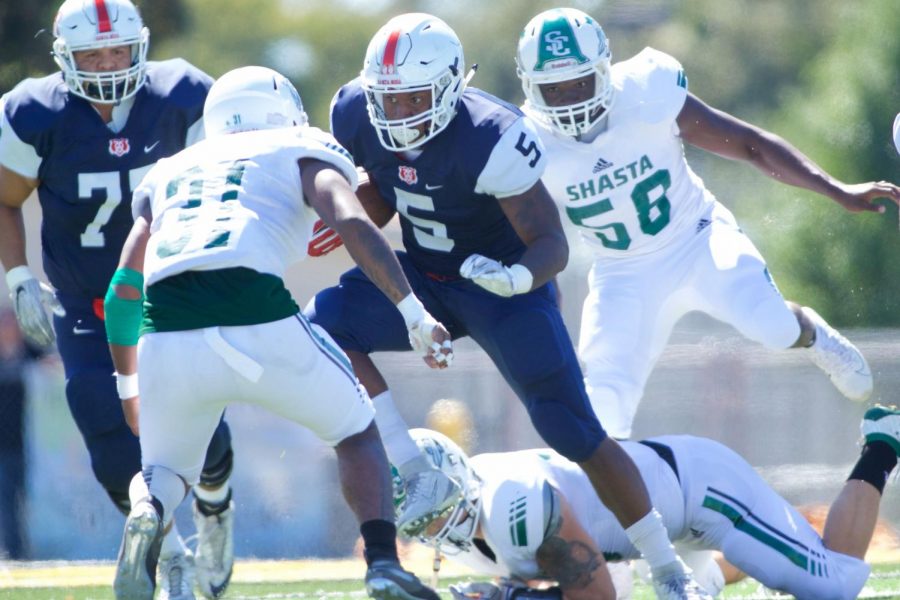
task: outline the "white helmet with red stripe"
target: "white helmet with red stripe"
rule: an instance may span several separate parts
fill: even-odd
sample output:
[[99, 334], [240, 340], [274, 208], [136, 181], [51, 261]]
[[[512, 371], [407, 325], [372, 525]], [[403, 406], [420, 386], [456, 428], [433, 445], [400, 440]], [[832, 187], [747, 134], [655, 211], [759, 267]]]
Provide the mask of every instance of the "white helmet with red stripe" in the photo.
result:
[[[149, 32], [143, 24], [137, 9], [129, 0], [66, 0], [59, 9], [54, 24], [53, 56], [62, 71], [66, 85], [73, 94], [95, 103], [117, 103], [134, 95], [145, 82]], [[126, 45], [131, 47], [132, 62], [128, 68], [109, 72], [94, 72], [79, 70], [74, 57], [74, 52]]]
[[[369, 44], [361, 76], [362, 84], [366, 94], [369, 119], [378, 132], [381, 145], [392, 151], [409, 150], [420, 146], [446, 128], [456, 114], [459, 102], [465, 87], [464, 73], [465, 69], [462, 45], [454, 31], [441, 19], [425, 13], [408, 13], [392, 18], [378, 31]], [[409, 93], [418, 91], [431, 91], [431, 106], [422, 112], [407, 118], [387, 119], [383, 102], [385, 94]], [[423, 133], [416, 127], [424, 123], [426, 127]]]

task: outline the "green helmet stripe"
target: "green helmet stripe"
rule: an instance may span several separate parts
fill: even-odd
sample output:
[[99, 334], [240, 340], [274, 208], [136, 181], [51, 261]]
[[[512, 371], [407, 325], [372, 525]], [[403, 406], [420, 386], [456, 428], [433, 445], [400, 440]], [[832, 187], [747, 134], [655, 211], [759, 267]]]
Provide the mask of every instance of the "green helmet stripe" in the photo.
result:
[[565, 15], [561, 14], [558, 18], [544, 21], [539, 36], [539, 40], [537, 62], [534, 68], [535, 71], [543, 71], [547, 64], [553, 62], [565, 59], [573, 59], [579, 64], [588, 63], [588, 58], [582, 53], [571, 25]]

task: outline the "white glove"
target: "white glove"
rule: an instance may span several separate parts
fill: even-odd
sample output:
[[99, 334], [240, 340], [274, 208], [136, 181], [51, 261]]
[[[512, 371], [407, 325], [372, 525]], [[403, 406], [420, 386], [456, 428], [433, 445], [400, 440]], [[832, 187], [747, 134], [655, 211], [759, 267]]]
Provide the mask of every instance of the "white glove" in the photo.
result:
[[47, 307], [59, 316], [64, 316], [65, 312], [51, 288], [46, 284], [37, 280], [26, 265], [21, 265], [10, 270], [6, 275], [6, 280], [19, 326], [26, 337], [40, 346], [47, 346], [55, 342], [55, 335], [46, 311]]
[[423, 305], [414, 294], [410, 294], [396, 305], [406, 323], [410, 344], [414, 350], [427, 356], [432, 355], [438, 363], [446, 363], [448, 367], [453, 361], [452, 345], [449, 339], [441, 344], [434, 341], [432, 337], [432, 331], [441, 324], [424, 309]]
[[508, 268], [498, 261], [478, 254], [471, 254], [463, 263], [460, 268], [460, 274], [463, 278], [470, 279], [483, 288], [497, 295], [508, 297], [530, 291], [533, 283], [533, 276], [526, 266], [517, 263]]

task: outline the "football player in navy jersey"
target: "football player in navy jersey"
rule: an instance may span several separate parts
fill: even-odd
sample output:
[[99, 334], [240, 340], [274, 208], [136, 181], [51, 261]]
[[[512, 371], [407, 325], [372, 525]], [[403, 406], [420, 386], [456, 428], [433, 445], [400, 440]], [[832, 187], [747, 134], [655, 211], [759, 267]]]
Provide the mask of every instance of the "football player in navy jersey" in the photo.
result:
[[[468, 88], [462, 47], [455, 33], [439, 18], [416, 12], [395, 17], [379, 30], [369, 45], [361, 76], [342, 87], [334, 98], [331, 115], [332, 132], [370, 177], [358, 193], [376, 223], [383, 224], [399, 212], [405, 252], [397, 253], [408, 279], [427, 311], [446, 326], [453, 337], [471, 336], [485, 350], [526, 407], [539, 434], [555, 450], [583, 467], [601, 499], [613, 512], [651, 566], [654, 577], [673, 591], [667, 598], [705, 598], [675, 556], [658, 512], [653, 508], [636, 466], [614, 439], [608, 437], [590, 408], [577, 359], [555, 300], [554, 276], [567, 265], [568, 247], [555, 206], [540, 181], [547, 158], [533, 124], [517, 108], [479, 90]], [[391, 459], [405, 480], [407, 497], [397, 524], [406, 535], [415, 534], [454, 503], [460, 489], [422, 456], [394, 405], [384, 379], [368, 356], [371, 352], [411, 350], [401, 313], [358, 268], [342, 275], [339, 285], [319, 292], [307, 308], [310, 318], [329, 332], [351, 359], [355, 372], [375, 402], [377, 424]]]
[[[56, 340], [65, 369], [67, 403], [89, 451], [94, 474], [121, 512], [129, 511], [129, 483], [140, 470], [136, 389], [115, 378], [103, 321], [103, 298], [132, 222], [130, 207], [132, 191], [157, 160], [181, 150], [202, 135], [201, 111], [212, 78], [181, 59], [148, 63], [148, 31], [130, 0], [67, 0], [60, 6], [54, 27], [53, 55], [62, 72], [24, 81], [0, 99], [0, 257], [21, 329], [32, 340], [44, 346]], [[222, 594], [231, 574], [233, 505], [228, 480], [233, 464], [229, 429], [222, 420], [209, 447], [201, 483], [195, 490], [194, 518], [198, 528], [197, 579], [203, 594], [211, 598]], [[164, 597], [193, 598], [190, 556], [174, 529], [164, 540], [160, 562]], [[43, 263], [50, 285], [38, 281], [27, 265], [22, 206], [35, 189], [41, 206]]]

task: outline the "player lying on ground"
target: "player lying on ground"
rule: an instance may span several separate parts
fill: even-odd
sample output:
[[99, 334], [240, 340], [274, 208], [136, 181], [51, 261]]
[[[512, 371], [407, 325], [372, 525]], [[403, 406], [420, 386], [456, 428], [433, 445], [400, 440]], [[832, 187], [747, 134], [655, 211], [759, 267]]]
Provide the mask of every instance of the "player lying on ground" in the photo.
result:
[[[677, 549], [693, 551], [719, 550], [733, 566], [770, 588], [795, 595], [800, 600], [840, 600], [856, 598], [871, 571], [864, 559], [877, 520], [882, 491], [900, 452], [900, 409], [877, 406], [867, 410], [860, 426], [865, 440], [860, 457], [829, 512], [823, 536], [819, 536], [798, 511], [772, 489], [741, 456], [716, 441], [692, 436], [662, 436], [638, 442], [623, 442], [623, 446], [637, 464]], [[608, 509], [599, 502], [581, 468], [549, 449], [480, 454], [470, 458], [446, 436], [424, 428], [410, 431], [427, 459], [457, 481], [465, 491], [461, 500], [418, 537], [423, 544], [437, 545], [443, 554], [483, 574], [504, 578], [500, 583], [470, 583], [451, 587], [455, 598], [553, 598], [569, 600], [616, 599], [616, 593], [605, 564], [639, 557]], [[694, 577], [715, 595], [724, 587], [722, 572], [707, 564]], [[553, 582], [554, 587], [543, 591], [518, 589], [538, 580]]]

